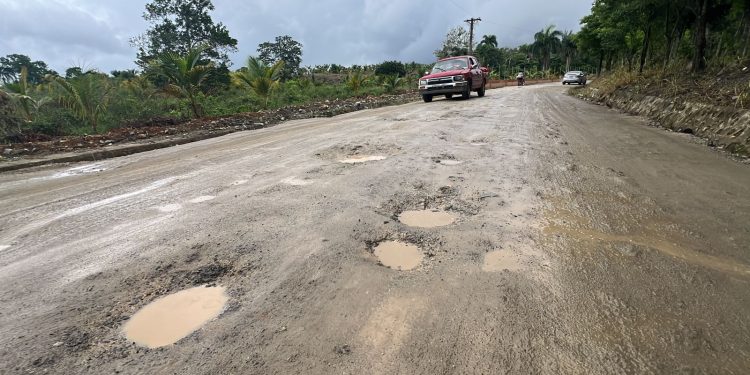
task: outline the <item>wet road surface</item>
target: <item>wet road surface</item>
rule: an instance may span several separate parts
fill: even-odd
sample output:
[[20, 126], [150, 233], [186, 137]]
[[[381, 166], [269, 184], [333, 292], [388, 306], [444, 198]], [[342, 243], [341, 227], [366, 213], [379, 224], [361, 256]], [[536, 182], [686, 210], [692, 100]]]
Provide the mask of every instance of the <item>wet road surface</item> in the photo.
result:
[[[745, 374], [750, 364], [750, 168], [682, 136], [646, 126], [645, 121], [570, 98], [558, 84], [489, 90], [485, 98], [442, 100], [358, 112], [332, 118], [295, 121], [270, 128], [100, 162], [57, 166], [0, 174], [0, 369], [3, 374], [49, 373], [76, 374], [124, 373], [241, 374], [291, 373], [516, 374], [661, 374]], [[151, 350], [128, 341], [122, 328], [138, 311], [161, 298], [202, 285], [226, 287], [227, 302], [221, 315], [174, 344]]]

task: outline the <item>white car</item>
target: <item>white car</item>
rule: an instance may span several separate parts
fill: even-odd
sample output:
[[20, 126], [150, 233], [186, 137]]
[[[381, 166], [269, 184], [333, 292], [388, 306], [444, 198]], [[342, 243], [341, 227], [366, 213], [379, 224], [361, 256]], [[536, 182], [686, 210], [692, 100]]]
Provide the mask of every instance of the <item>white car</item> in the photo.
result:
[[587, 80], [584, 72], [580, 71], [572, 71], [565, 73], [562, 81], [562, 85], [575, 83], [579, 85], [586, 85]]

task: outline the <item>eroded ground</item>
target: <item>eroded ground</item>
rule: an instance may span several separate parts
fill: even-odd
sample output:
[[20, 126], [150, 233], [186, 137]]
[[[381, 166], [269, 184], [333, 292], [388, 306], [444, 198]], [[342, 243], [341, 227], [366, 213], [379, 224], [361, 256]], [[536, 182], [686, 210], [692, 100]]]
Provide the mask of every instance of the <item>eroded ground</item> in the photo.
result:
[[[502, 374], [629, 373], [742, 374], [750, 367], [750, 169], [678, 135], [645, 126], [641, 120], [569, 98], [558, 85], [490, 90], [487, 97], [414, 104], [364, 111], [332, 118], [294, 121], [275, 127], [96, 163], [52, 167], [0, 175], [0, 363], [3, 373], [128, 374], [402, 373], [407, 374], [466, 373]], [[122, 327], [137, 311], [162, 297], [201, 285], [224, 287], [228, 299], [222, 314], [176, 344], [150, 350], [127, 341]], [[375, 254], [391, 243], [409, 248], [389, 267]]]

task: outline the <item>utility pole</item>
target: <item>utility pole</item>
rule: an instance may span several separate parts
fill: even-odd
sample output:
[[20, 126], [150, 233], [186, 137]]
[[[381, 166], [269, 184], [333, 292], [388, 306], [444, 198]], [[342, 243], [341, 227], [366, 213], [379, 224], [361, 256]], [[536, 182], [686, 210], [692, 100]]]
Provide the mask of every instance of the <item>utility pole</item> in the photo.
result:
[[468, 50], [470, 55], [471, 55], [473, 51], [474, 29], [474, 24], [480, 22], [482, 18], [470, 18], [470, 19], [463, 21], [469, 23], [470, 27], [470, 34], [469, 45]]

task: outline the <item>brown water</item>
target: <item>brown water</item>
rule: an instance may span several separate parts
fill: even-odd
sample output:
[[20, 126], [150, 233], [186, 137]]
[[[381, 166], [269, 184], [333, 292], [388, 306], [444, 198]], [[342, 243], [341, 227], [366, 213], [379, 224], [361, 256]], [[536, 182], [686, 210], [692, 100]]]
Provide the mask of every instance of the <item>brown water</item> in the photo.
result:
[[380, 243], [375, 249], [374, 253], [378, 258], [382, 264], [390, 268], [398, 270], [411, 270], [419, 266], [424, 256], [421, 250], [417, 246], [397, 241], [388, 241]]
[[373, 156], [353, 156], [349, 158], [341, 160], [338, 161], [341, 163], [348, 164], [352, 164], [363, 163], [371, 161], [379, 161], [384, 160], [388, 157], [384, 156], [381, 156], [375, 155]]
[[482, 267], [483, 271], [488, 272], [497, 272], [505, 270], [512, 271], [518, 271], [523, 269], [524, 267], [519, 257], [507, 251], [496, 251], [488, 252], [485, 256], [484, 263]]
[[139, 345], [151, 348], [157, 348], [173, 344], [195, 331], [211, 320], [217, 317], [223, 310], [228, 298], [223, 287], [198, 287], [178, 292], [174, 294], [158, 299], [140, 310], [128, 320], [123, 329], [127, 339], [132, 341]]
[[407, 225], [412, 227], [431, 228], [445, 226], [452, 224], [456, 221], [456, 217], [450, 213], [441, 211], [424, 210], [422, 211], [405, 211], [399, 215], [399, 221]]

